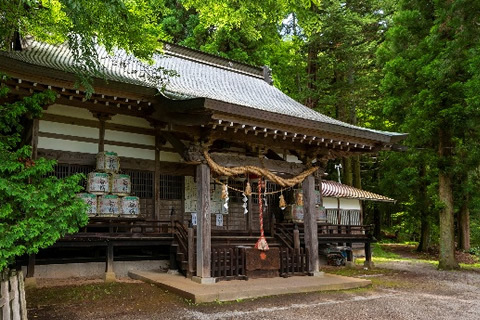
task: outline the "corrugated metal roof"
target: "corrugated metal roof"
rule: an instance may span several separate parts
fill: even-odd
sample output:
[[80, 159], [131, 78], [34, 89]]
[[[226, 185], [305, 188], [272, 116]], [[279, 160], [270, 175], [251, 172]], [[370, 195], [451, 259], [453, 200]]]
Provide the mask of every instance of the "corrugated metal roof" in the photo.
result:
[[366, 200], [388, 202], [395, 202], [395, 200], [391, 198], [371, 192], [359, 189], [333, 181], [327, 180], [322, 180], [322, 193], [323, 197], [347, 198], [352, 199]]
[[[156, 87], [160, 90], [157, 79], [163, 75], [155, 70], [159, 67], [176, 71], [179, 76], [170, 78], [166, 84], [163, 92], [168, 98], [175, 99], [206, 98], [211, 99], [264, 111], [318, 122], [320, 128], [322, 123], [350, 129], [355, 132], [355, 136], [362, 137], [362, 132], [369, 137], [378, 136], [379, 142], [394, 137], [404, 136], [404, 134], [374, 130], [359, 127], [339, 121], [315, 111], [294, 100], [273, 86], [268, 84], [260, 75], [260, 68], [247, 66], [239, 63], [237, 67], [233, 61], [213, 56], [208, 59], [196, 51], [185, 48], [175, 48], [168, 44], [164, 54], [154, 54], [154, 66], [149, 66], [120, 50], [116, 51], [114, 57], [110, 56], [102, 46], [97, 48], [99, 59], [101, 63], [100, 68], [106, 79], [148, 87]], [[56, 69], [67, 72], [74, 73], [82, 66], [74, 60], [69, 49], [65, 46], [55, 46], [30, 40], [26, 50], [13, 52], [0, 52], [0, 54], [28, 63]]]

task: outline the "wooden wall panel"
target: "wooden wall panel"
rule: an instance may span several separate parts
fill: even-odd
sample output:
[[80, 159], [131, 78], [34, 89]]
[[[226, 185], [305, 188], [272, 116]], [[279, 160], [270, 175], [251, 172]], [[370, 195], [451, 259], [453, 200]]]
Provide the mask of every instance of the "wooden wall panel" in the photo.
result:
[[78, 118], [90, 120], [98, 120], [94, 117], [92, 113], [86, 109], [82, 108], [67, 106], [58, 104], [54, 104], [50, 106], [49, 106], [47, 110], [44, 111], [45, 114], [51, 114], [60, 115]]

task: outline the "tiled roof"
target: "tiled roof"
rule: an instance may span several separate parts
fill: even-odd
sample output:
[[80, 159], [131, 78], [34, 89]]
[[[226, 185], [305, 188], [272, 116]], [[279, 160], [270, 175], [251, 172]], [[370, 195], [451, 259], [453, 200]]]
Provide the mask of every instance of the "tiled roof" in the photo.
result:
[[329, 180], [322, 180], [322, 194], [324, 197], [347, 198], [353, 199], [366, 200], [386, 202], [395, 202], [395, 200], [388, 197], [384, 196], [371, 192], [359, 189], [333, 181]]
[[[175, 99], [206, 98], [263, 111], [312, 121], [318, 124], [320, 131], [322, 125], [345, 130], [354, 136], [390, 143], [392, 139], [403, 137], [404, 134], [374, 130], [359, 127], [339, 121], [315, 111], [296, 101], [265, 81], [261, 68], [251, 66], [174, 45], [166, 45], [164, 54], [155, 54], [153, 67], [148, 66], [121, 51], [117, 51], [113, 59], [102, 46], [97, 48], [101, 64], [100, 68], [106, 79], [148, 87], [157, 87], [154, 77], [160, 75], [154, 72], [154, 68], [159, 67], [176, 71], [179, 76], [170, 78], [163, 92], [168, 98]], [[30, 40], [27, 48], [22, 51], [10, 52], [0, 52], [0, 54], [31, 64], [73, 73], [80, 67], [74, 60], [70, 50], [64, 46], [55, 46]]]

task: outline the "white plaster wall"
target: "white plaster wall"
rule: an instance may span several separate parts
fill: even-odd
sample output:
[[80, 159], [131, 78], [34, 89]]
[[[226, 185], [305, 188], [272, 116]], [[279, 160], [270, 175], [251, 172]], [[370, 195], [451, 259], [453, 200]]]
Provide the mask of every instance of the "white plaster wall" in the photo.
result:
[[337, 198], [325, 197], [323, 197], [323, 206], [327, 209], [337, 209], [338, 207], [338, 203]]
[[[35, 267], [35, 278], [62, 279], [75, 277], [100, 278], [105, 274], [105, 262], [91, 262], [89, 263], [77, 263], [59, 264], [37, 265]], [[167, 271], [170, 262], [166, 260], [142, 260], [140, 261], [114, 261], [114, 266], [113, 266], [116, 277], [127, 277], [129, 271], [148, 271], [152, 270], [161, 271]], [[23, 267], [24, 274], [26, 274], [26, 267]]]
[[361, 209], [360, 200], [356, 199], [340, 199], [340, 207], [341, 209], [350, 210], [359, 210]]
[[[153, 136], [141, 134], [131, 133], [119, 131], [109, 130], [105, 130], [105, 140], [116, 141], [120, 142], [135, 143], [146, 145], [155, 146], [155, 137]], [[97, 136], [98, 138], [98, 133]]]
[[107, 121], [107, 123], [111, 123], [125, 125], [133, 126], [142, 128], [146, 128], [151, 129], [153, 128], [147, 120], [142, 118], [124, 115], [118, 115], [112, 116], [112, 119]]
[[286, 161], [289, 162], [297, 163], [301, 163], [303, 162], [296, 157], [297, 156], [291, 155], [287, 155], [287, 157]]
[[63, 151], [78, 152], [96, 154], [98, 151], [98, 145], [94, 143], [83, 142], [67, 140], [58, 139], [42, 137], [39, 137], [38, 142], [38, 148], [56, 150]]
[[52, 133], [68, 135], [79, 137], [91, 138], [98, 139], [99, 137], [99, 128], [94, 128], [82, 126], [60, 123], [50, 121], [40, 120], [39, 123], [39, 132], [48, 133]]
[[176, 163], [183, 162], [183, 161], [182, 157], [177, 153], [173, 152], [167, 152], [161, 151], [160, 154], [160, 161], [173, 162], [178, 162]]
[[90, 120], [99, 120], [94, 117], [92, 113], [86, 109], [82, 108], [62, 105], [56, 104], [53, 105], [48, 107], [48, 108], [44, 113], [59, 115], [85, 119]]
[[155, 151], [153, 150], [142, 149], [129, 147], [120, 146], [104, 144], [104, 150], [106, 151], [115, 152], [121, 157], [126, 157], [143, 159], [150, 160], [155, 160]]

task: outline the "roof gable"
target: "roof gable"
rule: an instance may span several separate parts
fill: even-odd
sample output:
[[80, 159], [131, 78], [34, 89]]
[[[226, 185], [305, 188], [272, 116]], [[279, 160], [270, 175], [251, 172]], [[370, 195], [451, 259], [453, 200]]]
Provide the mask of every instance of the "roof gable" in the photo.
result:
[[[296, 101], [265, 81], [264, 69], [236, 62], [183, 47], [168, 44], [164, 54], [154, 54], [154, 66], [149, 66], [120, 50], [116, 51], [114, 57], [108, 54], [104, 48], [99, 46], [97, 50], [101, 64], [100, 68], [106, 79], [145, 87], [156, 88], [164, 94], [167, 98], [177, 100], [186, 100], [194, 98], [204, 98], [230, 105], [228, 113], [243, 115], [246, 110], [255, 110], [262, 113], [264, 118], [277, 115], [287, 124], [292, 117], [307, 122], [310, 129], [313, 127], [319, 130], [342, 134], [387, 143], [393, 143], [404, 138], [404, 134], [374, 130], [360, 127], [345, 123], [322, 114], [307, 107]], [[29, 45], [25, 50], [0, 54], [28, 63], [71, 73], [75, 73], [79, 68], [70, 51], [66, 46], [55, 46], [30, 40]], [[179, 75], [168, 79], [163, 89], [157, 79], [166, 78], [164, 74], [158, 72], [157, 68], [173, 70]]]

